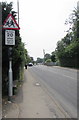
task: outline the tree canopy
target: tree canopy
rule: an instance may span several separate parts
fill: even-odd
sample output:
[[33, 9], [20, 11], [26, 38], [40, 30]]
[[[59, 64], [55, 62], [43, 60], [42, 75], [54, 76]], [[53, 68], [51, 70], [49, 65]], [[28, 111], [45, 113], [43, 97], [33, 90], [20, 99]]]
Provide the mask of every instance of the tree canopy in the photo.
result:
[[57, 56], [59, 60], [61, 66], [63, 66], [74, 67], [79, 68], [78, 59], [79, 61], [79, 10], [76, 9], [72, 11], [74, 12], [72, 13], [70, 18], [68, 18], [70, 19], [66, 21], [66, 24], [70, 24], [70, 26], [71, 26], [67, 32], [66, 36], [64, 38], [57, 42], [56, 53]]

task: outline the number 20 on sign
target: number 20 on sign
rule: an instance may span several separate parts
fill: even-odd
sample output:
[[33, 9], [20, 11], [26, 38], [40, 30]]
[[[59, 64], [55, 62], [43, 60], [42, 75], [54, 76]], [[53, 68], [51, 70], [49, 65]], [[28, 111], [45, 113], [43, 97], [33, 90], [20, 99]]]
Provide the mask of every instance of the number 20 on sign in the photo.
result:
[[5, 33], [5, 44], [8, 45], [15, 45], [15, 31], [13, 30], [6, 30]]

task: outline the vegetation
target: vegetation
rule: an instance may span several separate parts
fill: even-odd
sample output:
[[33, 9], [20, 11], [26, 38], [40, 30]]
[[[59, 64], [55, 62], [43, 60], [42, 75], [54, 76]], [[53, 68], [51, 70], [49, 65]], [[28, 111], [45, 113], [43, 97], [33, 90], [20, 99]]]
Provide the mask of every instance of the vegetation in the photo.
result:
[[[25, 49], [24, 44], [21, 39], [20, 35], [19, 30], [15, 30], [15, 45], [13, 46], [11, 46], [12, 47], [12, 51], [11, 52], [13, 53], [10, 53], [12, 57], [12, 62], [13, 62], [12, 66], [13, 70], [13, 81], [15, 80], [22, 81], [23, 79], [23, 72], [24, 68], [23, 70], [25, 64], [27, 60], [28, 59], [29, 59], [27, 50]], [[3, 82], [2, 80], [3, 95], [7, 94], [8, 88], [8, 78], [9, 62], [9, 57], [10, 55], [8, 54], [9, 50], [10, 45], [9, 47], [8, 44], [6, 47], [5, 42], [5, 30], [3, 30], [2, 33], [2, 78]], [[12, 3], [11, 1], [9, 4], [6, 2], [2, 2], [2, 25], [4, 21], [10, 12], [11, 12], [14, 18], [16, 19], [17, 14], [14, 10], [13, 12]]]
[[71, 15], [71, 18], [70, 16], [69, 20], [66, 21], [66, 24], [70, 24], [70, 26], [71, 26], [67, 32], [66, 36], [64, 38], [57, 42], [57, 46], [55, 52], [56, 53], [54, 57], [53, 55], [52, 58], [53, 61], [56, 55], [57, 59], [55, 59], [59, 61], [61, 66], [70, 67], [79, 68], [79, 62], [78, 64], [79, 56], [79, 12], [76, 8]]
[[67, 19], [65, 23], [66, 25], [70, 24], [70, 27], [68, 31], [67, 32], [66, 36], [59, 41], [57, 42], [57, 46], [55, 50], [55, 51], [52, 52], [51, 55], [49, 53], [45, 54], [44, 58], [45, 62], [49, 62], [47, 61], [51, 62], [51, 60], [58, 65], [62, 66], [67, 67], [79, 68], [79, 61], [78, 63], [79, 59], [79, 10], [75, 8], [75, 11], [74, 9], [68, 20]]
[[55, 51], [51, 53], [52, 55], [51, 56], [51, 60], [52, 62], [56, 62], [56, 55]]
[[36, 61], [36, 63], [43, 63], [43, 59], [38, 57]]
[[51, 58], [51, 55], [48, 53], [47, 52], [44, 56], [45, 61]]
[[47, 59], [45, 62], [45, 63], [49, 63], [52, 62], [51, 59]]

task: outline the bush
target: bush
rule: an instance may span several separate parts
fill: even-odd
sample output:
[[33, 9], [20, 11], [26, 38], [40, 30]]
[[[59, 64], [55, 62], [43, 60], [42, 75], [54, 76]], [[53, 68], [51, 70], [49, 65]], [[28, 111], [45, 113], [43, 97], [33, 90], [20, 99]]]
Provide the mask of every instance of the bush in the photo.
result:
[[52, 62], [51, 59], [47, 59], [45, 62], [45, 63], [49, 63]]

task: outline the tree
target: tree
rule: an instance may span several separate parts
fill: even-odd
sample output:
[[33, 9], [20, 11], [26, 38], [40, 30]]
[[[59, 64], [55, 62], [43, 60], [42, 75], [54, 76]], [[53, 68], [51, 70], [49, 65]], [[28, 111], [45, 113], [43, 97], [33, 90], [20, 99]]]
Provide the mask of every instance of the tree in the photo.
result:
[[36, 63], [43, 63], [43, 59], [38, 57], [36, 61]]
[[56, 53], [55, 52], [56, 51], [52, 52], [51, 58], [52, 62], [56, 62]]
[[47, 59], [51, 59], [51, 55], [48, 53], [47, 52], [44, 56], [45, 62]]
[[73, 67], [79, 68], [79, 62], [78, 64], [79, 58], [79, 21], [78, 23], [79, 17], [79, 10], [75, 9], [72, 14], [72, 15], [69, 19], [69, 21], [67, 21], [70, 25], [71, 26], [68, 31], [68, 32], [64, 38], [57, 42], [56, 53], [57, 56], [60, 62], [61, 67], [62, 66]]
[[[13, 63], [13, 67], [12, 65], [13, 69], [13, 80], [22, 80], [23, 78], [22, 79], [23, 70], [26, 59], [26, 55], [27, 53], [25, 49], [24, 42], [23, 44], [18, 30], [15, 30], [15, 43], [16, 43], [14, 47], [13, 45], [12, 55]], [[3, 67], [2, 72], [2, 85], [3, 95], [6, 94], [8, 88], [7, 84], [8, 86], [8, 76], [9, 62], [8, 64], [9, 59], [8, 52], [9, 46], [6, 46], [5, 43], [5, 30], [3, 30], [2, 33], [2, 69]], [[15, 20], [17, 15], [16, 12], [11, 10], [13, 10], [13, 6], [11, 1], [9, 4], [6, 2], [2, 2], [2, 25], [4, 21], [10, 12], [12, 12], [13, 18], [14, 16]]]
[[49, 63], [52, 62], [51, 59], [47, 59], [45, 62], [45, 63]]

